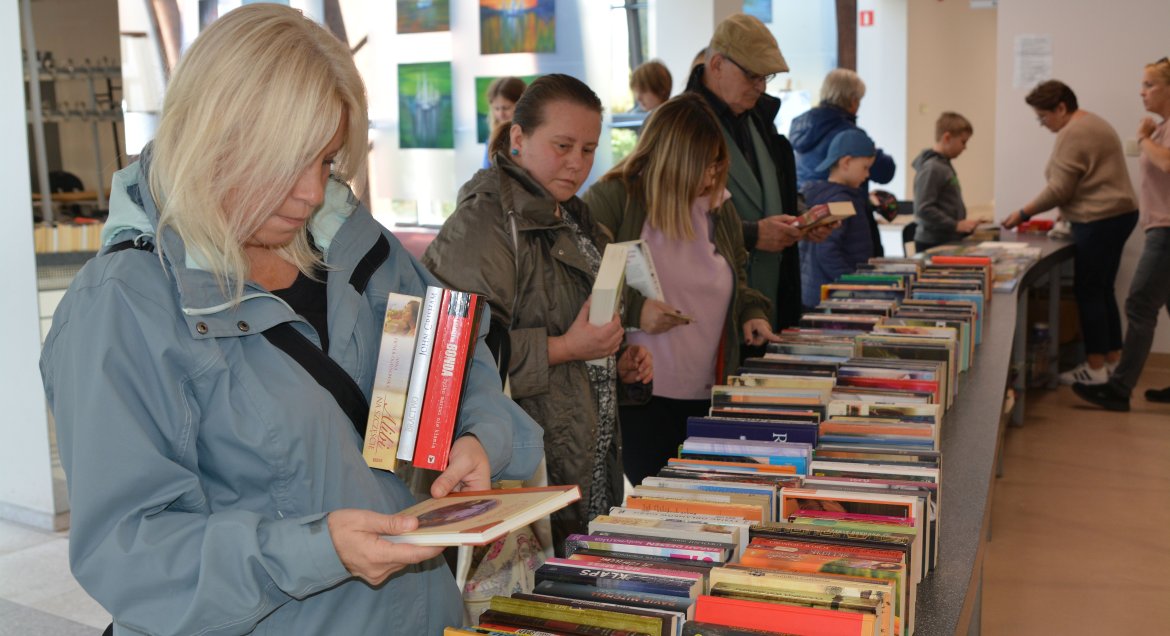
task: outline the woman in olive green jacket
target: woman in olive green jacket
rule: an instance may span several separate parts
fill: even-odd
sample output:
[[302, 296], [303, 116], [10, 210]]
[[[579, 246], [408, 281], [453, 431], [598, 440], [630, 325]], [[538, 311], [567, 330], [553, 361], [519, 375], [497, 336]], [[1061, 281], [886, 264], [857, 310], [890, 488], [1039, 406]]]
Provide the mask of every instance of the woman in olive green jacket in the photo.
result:
[[[511, 127], [493, 138], [493, 167], [478, 172], [458, 193], [458, 206], [421, 259], [431, 272], [450, 287], [485, 295], [490, 305], [492, 321], [507, 329], [510, 351], [508, 371], [512, 398], [543, 427], [550, 484], [579, 484], [583, 497], [577, 504], [552, 515], [554, 547], [560, 555], [566, 535], [585, 532], [588, 519], [621, 502], [622, 484], [616, 386], [618, 375], [624, 383], [650, 382], [652, 367], [647, 350], [629, 346], [618, 361], [614, 359], [625, 333], [618, 317], [601, 327], [588, 323], [588, 303], [605, 239], [576, 192], [590, 172], [600, 132], [602, 104], [588, 87], [570, 76], [552, 74], [536, 80], [517, 102]], [[607, 359], [605, 366], [586, 365], [592, 359]]]
[[725, 190], [729, 155], [714, 112], [697, 94], [683, 94], [658, 107], [650, 117], [632, 154], [606, 174], [584, 197], [596, 219], [620, 241], [643, 239], [650, 248], [666, 302], [640, 299], [630, 303], [648, 329], [629, 335], [629, 341], [649, 348], [657, 366], [653, 396], [647, 405], [621, 407], [625, 473], [635, 485], [658, 470], [685, 439], [687, 417], [707, 414], [711, 387], [737, 371], [741, 343], [760, 345], [775, 338], [769, 325], [769, 300], [748, 285], [745, 267], [748, 255], [743, 245], [741, 224]]

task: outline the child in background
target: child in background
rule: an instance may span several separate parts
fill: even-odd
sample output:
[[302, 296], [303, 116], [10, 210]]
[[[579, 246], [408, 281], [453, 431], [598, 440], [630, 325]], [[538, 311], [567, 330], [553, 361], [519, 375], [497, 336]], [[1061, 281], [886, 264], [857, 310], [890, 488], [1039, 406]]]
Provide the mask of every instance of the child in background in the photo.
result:
[[489, 108], [488, 117], [488, 142], [485, 146], [485, 151], [482, 166], [485, 169], [489, 168], [491, 159], [490, 154], [491, 140], [500, 124], [511, 121], [516, 103], [528, 86], [522, 78], [507, 76], [497, 78], [489, 84], [486, 93]]
[[916, 171], [914, 183], [914, 215], [917, 226], [915, 237], [915, 247], [918, 252], [946, 243], [956, 241], [973, 232], [979, 223], [978, 219], [967, 219], [958, 178], [950, 162], [964, 151], [973, 132], [972, 124], [962, 115], [952, 112], [943, 112], [935, 124], [935, 146], [922, 151], [912, 164]]
[[858, 264], [866, 262], [874, 253], [873, 240], [864, 214], [870, 214], [868, 197], [861, 187], [868, 178], [870, 168], [875, 160], [876, 148], [872, 140], [861, 130], [845, 130], [832, 139], [825, 160], [817, 167], [818, 171], [828, 170], [828, 181], [808, 181], [802, 191], [808, 206], [832, 202], [851, 202], [857, 214], [844, 220], [841, 227], [819, 244], [803, 239], [800, 244], [802, 303], [807, 309], [819, 305], [821, 285], [833, 282], [841, 275], [853, 272]]
[[649, 113], [655, 108], [669, 99], [672, 89], [672, 77], [667, 67], [661, 62], [657, 60], [651, 60], [640, 65], [632, 72], [630, 80], [630, 89], [635, 99], [636, 109]]

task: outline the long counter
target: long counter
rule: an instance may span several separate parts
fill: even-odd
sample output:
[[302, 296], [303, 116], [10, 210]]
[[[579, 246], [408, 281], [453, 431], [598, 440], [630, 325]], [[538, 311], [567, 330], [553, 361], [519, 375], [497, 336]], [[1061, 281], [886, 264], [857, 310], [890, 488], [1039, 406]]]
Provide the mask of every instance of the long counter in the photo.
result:
[[[1016, 236], [1015, 232], [1003, 232], [1001, 240], [1025, 242], [1042, 250], [1039, 260], [1028, 269], [1014, 292], [993, 294], [984, 322], [983, 341], [976, 349], [972, 366], [960, 380], [960, 392], [944, 419], [941, 442], [943, 498], [940, 525], [938, 568], [919, 585], [915, 635], [920, 636], [978, 633], [983, 559], [990, 526], [991, 498], [1004, 422], [1003, 405], [1012, 362], [1013, 341], [1020, 361], [1026, 347], [1028, 291], [1041, 281], [1050, 281], [1050, 321], [1057, 317], [1060, 266], [1073, 257], [1073, 243], [1038, 237]], [[1050, 356], [1054, 356], [1059, 325], [1053, 321]], [[1023, 404], [1022, 368], [1016, 385], [1018, 406]]]

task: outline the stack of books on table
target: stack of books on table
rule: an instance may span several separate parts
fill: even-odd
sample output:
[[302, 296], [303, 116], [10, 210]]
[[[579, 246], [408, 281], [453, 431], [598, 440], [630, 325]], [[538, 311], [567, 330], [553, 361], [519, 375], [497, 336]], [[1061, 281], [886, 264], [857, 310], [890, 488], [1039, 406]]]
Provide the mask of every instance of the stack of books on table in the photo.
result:
[[960, 375], [973, 365], [992, 278], [989, 262], [941, 260], [932, 263], [919, 259], [873, 259], [855, 273], [822, 287], [822, 303], [758, 357], [749, 359], [713, 389], [710, 413], [687, 420], [687, 439], [662, 470], [628, 492], [624, 504], [593, 520], [588, 534], [569, 538], [565, 559], [553, 560], [537, 571], [535, 592], [500, 600], [480, 625], [512, 633], [525, 629], [554, 634], [844, 634], [885, 636], [915, 633], [917, 587], [937, 566], [942, 493], [940, 440], [945, 413], [958, 394]]

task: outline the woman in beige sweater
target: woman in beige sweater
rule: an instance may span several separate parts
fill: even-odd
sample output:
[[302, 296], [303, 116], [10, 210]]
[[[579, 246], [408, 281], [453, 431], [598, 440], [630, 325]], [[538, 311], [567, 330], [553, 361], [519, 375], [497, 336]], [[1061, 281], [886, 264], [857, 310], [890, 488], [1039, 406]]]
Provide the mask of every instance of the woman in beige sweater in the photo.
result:
[[1075, 246], [1074, 269], [1074, 288], [1087, 360], [1061, 375], [1062, 384], [1100, 384], [1108, 381], [1110, 372], [1118, 364], [1123, 343], [1119, 309], [1114, 288], [1123, 248], [1138, 220], [1137, 201], [1127, 170], [1120, 138], [1110, 124], [1095, 114], [1079, 109], [1075, 94], [1068, 86], [1056, 80], [1040, 83], [1025, 99], [1034, 110], [1041, 125], [1057, 135], [1045, 173], [1047, 184], [1042, 192], [1002, 222], [1004, 227], [1011, 228], [1037, 214], [1059, 207], [1062, 216], [1070, 222]]

